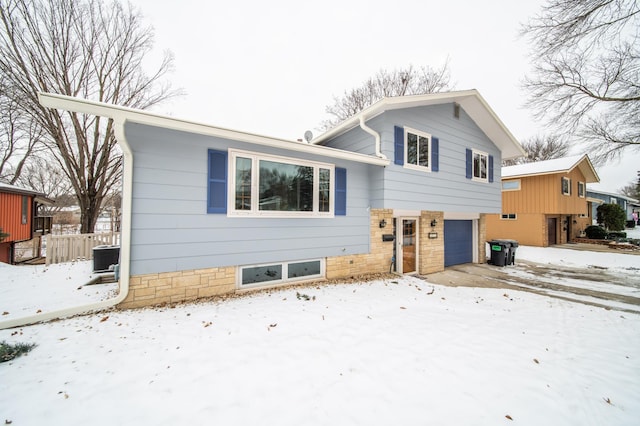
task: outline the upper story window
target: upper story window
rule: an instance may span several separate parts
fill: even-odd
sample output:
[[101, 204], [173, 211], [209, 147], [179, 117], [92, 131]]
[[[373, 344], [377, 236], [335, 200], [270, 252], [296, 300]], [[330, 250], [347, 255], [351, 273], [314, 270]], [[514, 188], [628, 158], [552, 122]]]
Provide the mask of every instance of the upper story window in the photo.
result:
[[431, 135], [413, 129], [405, 128], [405, 150], [404, 148], [405, 156], [404, 161], [405, 167], [426, 171], [431, 171], [430, 157], [431, 147]]
[[494, 181], [494, 160], [493, 156], [481, 151], [467, 148], [466, 151], [466, 178], [479, 182], [486, 182], [490, 183]]
[[487, 153], [479, 151], [472, 150], [473, 172], [473, 180], [476, 180], [486, 182], [488, 181], [488, 175], [489, 157]]
[[571, 179], [566, 177], [562, 177], [561, 186], [562, 184], [562, 194], [565, 195], [571, 195]]
[[411, 169], [430, 172], [439, 172], [439, 138], [424, 132], [400, 126], [394, 126], [394, 164], [402, 166]]
[[334, 216], [334, 165], [232, 150], [229, 154], [230, 178], [228, 196], [229, 215], [284, 216]]
[[585, 196], [585, 183], [583, 182], [578, 182], [578, 196], [582, 198], [586, 197]]
[[502, 191], [516, 191], [521, 189], [521, 182], [520, 178], [515, 180], [503, 181], [502, 184]]

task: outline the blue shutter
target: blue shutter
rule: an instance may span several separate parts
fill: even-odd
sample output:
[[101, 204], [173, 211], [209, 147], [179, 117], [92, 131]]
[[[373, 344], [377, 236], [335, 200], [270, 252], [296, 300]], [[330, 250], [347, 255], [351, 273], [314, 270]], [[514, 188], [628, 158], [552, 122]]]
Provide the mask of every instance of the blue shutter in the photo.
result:
[[491, 155], [489, 155], [489, 182], [493, 182], [494, 180], [494, 157]]
[[470, 149], [466, 149], [466, 177], [467, 179], [471, 179], [473, 175], [473, 165], [472, 150]]
[[346, 172], [348, 171], [344, 168], [335, 167], [335, 199], [334, 214], [336, 215], [345, 216], [346, 214], [347, 177]]
[[394, 126], [394, 163], [398, 165], [404, 165], [404, 128], [399, 126]]
[[431, 137], [431, 169], [434, 173], [435, 172], [439, 171], [439, 138], [435, 137]]
[[208, 182], [207, 205], [207, 213], [227, 213], [227, 152], [209, 149], [208, 152]]

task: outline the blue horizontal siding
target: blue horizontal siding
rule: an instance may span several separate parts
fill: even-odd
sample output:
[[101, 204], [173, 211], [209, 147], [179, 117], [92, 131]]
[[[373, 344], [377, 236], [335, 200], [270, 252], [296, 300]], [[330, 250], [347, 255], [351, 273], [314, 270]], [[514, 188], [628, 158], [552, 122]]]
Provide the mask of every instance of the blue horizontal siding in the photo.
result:
[[[312, 156], [211, 137], [132, 123], [127, 123], [126, 134], [134, 155], [131, 270], [133, 275], [215, 267], [244, 265], [364, 253], [369, 252], [369, 175], [371, 166], [341, 161], [316, 155]], [[246, 218], [207, 214], [207, 149], [226, 150], [231, 147], [261, 153], [326, 162], [347, 169], [347, 215], [333, 218]]]
[[[500, 167], [501, 155], [499, 150], [468, 115], [461, 108], [459, 120], [453, 116], [453, 104], [430, 106], [388, 111], [368, 121], [366, 124], [381, 135], [381, 149], [383, 154], [393, 161], [389, 166], [370, 171], [369, 182], [371, 186], [369, 193], [371, 208], [380, 208], [477, 213], [501, 213]], [[394, 126], [408, 127], [428, 133], [439, 139], [438, 172], [423, 172], [405, 168], [401, 165], [395, 164]], [[467, 148], [481, 150], [494, 157], [494, 183], [485, 183], [473, 181], [465, 177], [465, 153]], [[325, 143], [328, 146], [372, 154], [374, 149], [374, 138], [357, 127]]]
[[499, 168], [495, 169], [495, 181], [491, 183], [473, 181], [465, 178], [465, 153], [467, 148], [480, 150], [496, 157], [496, 164], [500, 164], [500, 151], [462, 109], [459, 120], [453, 117], [453, 106], [447, 104], [386, 112], [384, 130], [382, 134], [382, 150], [390, 159], [393, 154], [393, 126], [398, 125], [423, 131], [439, 138], [439, 170], [435, 172], [423, 172], [409, 169], [393, 164], [384, 169], [383, 204], [385, 208], [428, 210], [452, 212], [481, 213], [501, 213], [501, 194]]

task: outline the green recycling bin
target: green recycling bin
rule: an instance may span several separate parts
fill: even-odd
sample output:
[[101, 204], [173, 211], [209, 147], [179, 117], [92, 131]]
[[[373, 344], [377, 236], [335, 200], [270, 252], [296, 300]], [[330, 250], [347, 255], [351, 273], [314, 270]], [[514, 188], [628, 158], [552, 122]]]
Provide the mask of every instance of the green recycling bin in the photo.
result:
[[491, 255], [490, 259], [490, 263], [496, 266], [506, 266], [510, 258], [510, 245], [512, 244], [503, 240], [492, 240], [488, 242], [490, 246]]

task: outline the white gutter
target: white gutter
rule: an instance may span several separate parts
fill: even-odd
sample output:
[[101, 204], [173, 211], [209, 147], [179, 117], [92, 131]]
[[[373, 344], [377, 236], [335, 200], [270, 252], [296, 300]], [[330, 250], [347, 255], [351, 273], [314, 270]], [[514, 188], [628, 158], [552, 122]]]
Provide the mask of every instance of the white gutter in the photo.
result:
[[[107, 118], [113, 118], [115, 136], [123, 152], [123, 186], [121, 232], [119, 292], [115, 298], [93, 303], [52, 311], [30, 316], [0, 321], [0, 329], [4, 329], [16, 327], [103, 310], [113, 307], [124, 301], [129, 292], [130, 274], [131, 230], [133, 155], [131, 149], [126, 139], [124, 130], [125, 120], [123, 116], [116, 114]], [[54, 98], [50, 98], [39, 92], [39, 101], [43, 106], [55, 108], [59, 107]], [[75, 110], [68, 110], [83, 113], [92, 113], [79, 108]]]
[[375, 137], [375, 154], [376, 156], [385, 160], [389, 160], [381, 151], [381, 138], [379, 133], [370, 128], [371, 127], [366, 126], [364, 116], [360, 114], [359, 119], [359, 124], [361, 129]]
[[[119, 294], [114, 298], [103, 301], [0, 322], [0, 329], [10, 328], [107, 309], [117, 305], [126, 299], [129, 291], [131, 242], [131, 224], [133, 161], [133, 154], [125, 135], [124, 127], [126, 122], [131, 122], [214, 136], [279, 148], [380, 166], [386, 166], [390, 161], [380, 154], [378, 158], [368, 155], [326, 147], [305, 144], [232, 130], [163, 116], [145, 111], [67, 96], [47, 93], [38, 93], [39, 103], [46, 107], [99, 116], [113, 119], [115, 136], [123, 152], [124, 162], [122, 208]], [[379, 153], [379, 142], [375, 152]]]

